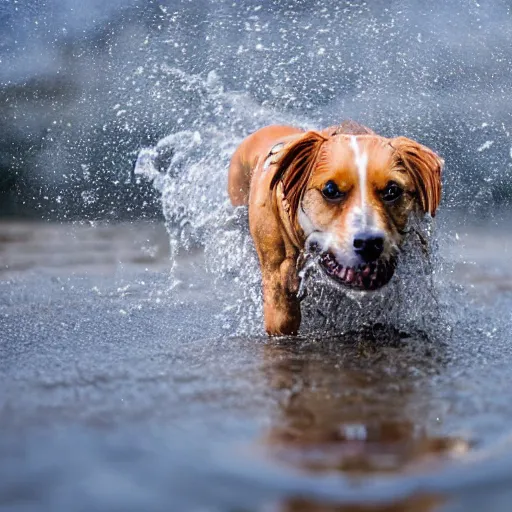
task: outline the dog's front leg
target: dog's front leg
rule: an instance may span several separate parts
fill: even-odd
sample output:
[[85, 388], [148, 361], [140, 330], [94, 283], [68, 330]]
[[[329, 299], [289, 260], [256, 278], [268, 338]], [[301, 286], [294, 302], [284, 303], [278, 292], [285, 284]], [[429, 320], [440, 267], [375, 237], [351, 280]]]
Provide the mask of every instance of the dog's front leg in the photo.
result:
[[301, 319], [300, 302], [297, 297], [297, 292], [299, 285], [299, 280], [296, 270], [296, 258], [292, 257], [287, 257], [278, 265], [266, 266], [262, 265], [263, 289], [264, 312], [265, 326], [266, 330], [269, 335], [293, 335], [297, 334], [300, 326]]

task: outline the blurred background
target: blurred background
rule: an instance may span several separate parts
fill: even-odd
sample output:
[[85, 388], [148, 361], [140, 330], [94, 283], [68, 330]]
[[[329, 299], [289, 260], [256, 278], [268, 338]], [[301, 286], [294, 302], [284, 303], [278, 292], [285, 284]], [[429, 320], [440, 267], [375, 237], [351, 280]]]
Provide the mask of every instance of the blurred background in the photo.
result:
[[[440, 498], [444, 512], [509, 512], [512, 507], [512, 394], [510, 390], [512, 359], [512, 139], [512, 1], [503, 0], [0, 0], [0, 461], [0, 510], [38, 511], [278, 510], [285, 512], [332, 510], [323, 502], [358, 503], [342, 510], [396, 512], [437, 510]], [[397, 294], [362, 300], [348, 293], [349, 314], [340, 315], [339, 337], [304, 335], [299, 343], [265, 339], [262, 332], [260, 276], [244, 217], [225, 205], [228, 160], [237, 142], [251, 131], [275, 121], [322, 128], [352, 117], [386, 136], [406, 135], [428, 145], [445, 158], [444, 191], [434, 249], [423, 262], [413, 256], [395, 280]]]
[[[328, 125], [350, 116], [387, 135], [405, 134], [429, 145], [446, 158], [445, 208], [470, 209], [511, 205], [512, 191], [512, 129], [510, 92], [512, 60], [511, 8], [509, 1], [441, 0], [400, 0], [387, 2], [294, 0], [34, 0], [3, 0], [0, 6], [0, 215], [52, 219], [139, 219], [160, 216], [161, 207], [151, 186], [132, 172], [140, 148], [154, 145], [161, 137], [182, 129], [199, 129], [213, 122], [205, 110], [200, 88], [190, 88], [190, 76], [205, 79], [213, 71], [225, 91], [237, 91], [267, 109], [317, 125]], [[233, 125], [227, 129], [241, 136], [254, 127]]]

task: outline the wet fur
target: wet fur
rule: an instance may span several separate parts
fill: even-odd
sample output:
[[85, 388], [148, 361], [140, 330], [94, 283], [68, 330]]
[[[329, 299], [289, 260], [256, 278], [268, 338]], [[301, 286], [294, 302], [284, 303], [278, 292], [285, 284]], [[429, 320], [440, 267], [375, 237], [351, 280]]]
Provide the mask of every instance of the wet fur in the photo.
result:
[[[263, 283], [263, 301], [266, 332], [271, 335], [288, 335], [298, 333], [301, 319], [300, 304], [297, 295], [300, 281], [297, 271], [297, 260], [307, 239], [299, 220], [300, 209], [314, 219], [315, 226], [323, 226], [336, 232], [341, 244], [349, 244], [352, 235], [347, 228], [356, 203], [354, 193], [345, 204], [337, 208], [325, 201], [319, 191], [320, 184], [331, 175], [341, 182], [352, 163], [348, 142], [351, 136], [356, 136], [369, 156], [368, 166], [376, 182], [380, 181], [381, 188], [392, 175], [402, 183], [406, 191], [399, 207], [390, 208], [381, 202], [376, 191], [370, 189], [369, 201], [382, 229], [388, 233], [390, 258], [400, 243], [407, 220], [411, 212], [435, 214], [441, 195], [441, 170], [443, 162], [433, 151], [410, 139], [403, 137], [388, 139], [377, 135], [369, 129], [352, 121], [347, 121], [338, 126], [319, 131], [305, 131], [289, 126], [271, 126], [263, 128], [246, 138], [237, 149], [230, 164], [228, 183], [228, 190], [233, 206], [249, 204], [249, 226], [259, 258]], [[277, 155], [271, 155], [271, 150], [278, 142], [284, 145]]]
[[299, 230], [297, 219], [300, 204], [304, 193], [312, 175], [322, 144], [329, 139], [320, 133], [315, 131], [310, 131], [289, 145], [283, 153], [282, 157], [277, 162], [277, 167], [270, 184], [270, 191], [274, 192], [278, 184], [282, 181], [283, 187], [283, 192], [289, 205], [291, 222], [295, 229]]

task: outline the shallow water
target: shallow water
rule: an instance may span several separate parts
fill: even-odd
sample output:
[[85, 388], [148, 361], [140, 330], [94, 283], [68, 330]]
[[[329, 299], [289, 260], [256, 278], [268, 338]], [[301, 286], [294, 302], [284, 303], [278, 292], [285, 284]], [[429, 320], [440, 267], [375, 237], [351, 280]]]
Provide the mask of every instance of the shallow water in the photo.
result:
[[343, 336], [308, 336], [293, 340], [268, 340], [258, 333], [237, 337], [238, 308], [230, 309], [218, 298], [231, 282], [204, 271], [204, 257], [198, 247], [179, 254], [174, 276], [170, 272], [167, 231], [160, 224], [76, 225], [0, 223], [0, 315], [1, 329], [0, 358], [0, 507], [9, 510], [287, 510], [457, 511], [470, 510], [509, 511], [512, 501], [511, 393], [510, 389], [512, 302], [511, 236], [506, 215], [479, 221], [452, 212], [440, 219], [440, 251], [446, 263], [436, 268], [445, 306], [457, 313], [449, 335], [439, 342], [378, 328], [365, 332], [345, 332]]
[[[166, 5], [150, 2], [109, 3], [56, 10], [53, 1], [5, 9], [9, 40], [2, 54], [6, 92], [5, 166], [18, 181], [9, 194], [10, 202], [59, 219], [132, 217], [162, 209], [165, 223], [85, 224], [0, 223], [0, 508], [7, 510], [117, 510], [236, 511], [373, 510], [509, 511], [512, 503], [511, 395], [510, 391], [512, 296], [510, 213], [482, 211], [496, 204], [510, 205], [509, 79], [511, 27], [507, 1], [494, 2], [492, 8], [473, 2], [396, 2], [388, 8], [382, 3], [262, 2], [182, 1]], [[384, 292], [365, 297], [321, 291], [305, 300], [302, 337], [270, 341], [263, 335], [258, 271], [243, 209], [235, 211], [226, 203], [226, 167], [241, 137], [270, 122], [324, 128], [350, 116], [389, 136], [405, 134], [431, 146], [447, 160], [437, 250], [420, 255], [412, 239], [394, 279]], [[151, 187], [160, 193], [161, 203], [152, 202]]]

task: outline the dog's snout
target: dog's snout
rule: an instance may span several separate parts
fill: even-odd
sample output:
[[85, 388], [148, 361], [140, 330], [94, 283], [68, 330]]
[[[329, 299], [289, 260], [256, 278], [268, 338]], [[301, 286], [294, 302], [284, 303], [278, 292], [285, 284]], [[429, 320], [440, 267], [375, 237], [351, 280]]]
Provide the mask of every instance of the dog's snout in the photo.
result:
[[377, 260], [383, 252], [384, 246], [384, 238], [381, 234], [367, 233], [359, 233], [354, 238], [353, 245], [356, 253], [364, 262], [371, 262]]

